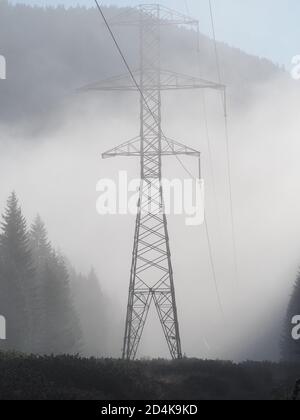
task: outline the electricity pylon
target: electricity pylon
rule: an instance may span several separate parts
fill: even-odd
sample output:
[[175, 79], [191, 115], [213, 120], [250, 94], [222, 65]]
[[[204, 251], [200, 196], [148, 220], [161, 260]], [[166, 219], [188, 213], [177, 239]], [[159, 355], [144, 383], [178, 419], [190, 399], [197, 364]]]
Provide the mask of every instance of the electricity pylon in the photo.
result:
[[130, 74], [114, 77], [105, 81], [87, 86], [84, 90], [113, 91], [137, 91], [140, 95], [140, 135], [103, 154], [104, 159], [118, 156], [139, 157], [141, 165], [141, 180], [134, 240], [123, 351], [123, 359], [135, 359], [151, 304], [155, 305], [172, 359], [182, 359], [182, 352], [176, 303], [169, 237], [162, 188], [162, 157], [185, 155], [200, 158], [200, 152], [166, 137], [162, 130], [161, 91], [210, 88], [223, 91], [223, 85], [161, 69], [161, 27], [167, 25], [194, 25], [199, 28], [197, 21], [163, 6], [150, 4], [139, 6], [138, 10], [131, 9], [109, 23], [127, 26], [135, 26], [139, 27], [140, 45], [140, 69], [133, 72], [137, 85]]

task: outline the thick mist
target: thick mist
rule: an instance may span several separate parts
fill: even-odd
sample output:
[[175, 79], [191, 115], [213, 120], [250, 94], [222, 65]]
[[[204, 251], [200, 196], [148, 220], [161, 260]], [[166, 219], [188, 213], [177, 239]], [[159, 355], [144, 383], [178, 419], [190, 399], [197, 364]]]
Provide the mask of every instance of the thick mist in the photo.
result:
[[[219, 309], [211, 270], [204, 226], [187, 228], [182, 217], [170, 216], [169, 225], [176, 291], [183, 350], [190, 357], [242, 360], [277, 360], [279, 356], [279, 341], [287, 303], [299, 264], [300, 234], [299, 163], [299, 85], [271, 64], [220, 45], [221, 64], [228, 89], [228, 104], [234, 207], [238, 261], [238, 280], [234, 275], [234, 269], [223, 108], [219, 94], [215, 92], [166, 93], [163, 97], [163, 129], [168, 136], [202, 151], [203, 176], [206, 186], [206, 211], [211, 237], [219, 289], [224, 309], [225, 319]], [[106, 346], [110, 355], [119, 356], [122, 344], [135, 220], [133, 216], [101, 216], [96, 213], [97, 183], [102, 177], [117, 180], [119, 170], [127, 170], [130, 179], [139, 175], [139, 160], [124, 158], [101, 161], [101, 153], [137, 135], [139, 131], [139, 97], [134, 94], [81, 93], [74, 90], [107, 75], [119, 74], [121, 65], [107, 37], [105, 46], [96, 42], [99, 26], [88, 11], [70, 11], [67, 25], [73, 29], [75, 15], [82, 26], [81, 37], [92, 26], [84, 23], [88, 16], [95, 25], [92, 31], [95, 35], [88, 59], [82, 61], [75, 42], [63, 40], [63, 47], [51, 42], [49, 37], [44, 42], [53, 49], [46, 61], [52, 63], [51, 56], [57, 59], [58, 73], [45, 66], [42, 80], [49, 79], [49, 84], [33, 83], [28, 109], [23, 105], [24, 118], [5, 107], [5, 99], [10, 104], [19, 93], [13, 87], [17, 72], [7, 85], [1, 82], [0, 88], [6, 92], [1, 108], [0, 202], [3, 209], [7, 197], [12, 190], [16, 191], [27, 219], [32, 220], [38, 211], [46, 223], [51, 241], [64, 252], [78, 271], [87, 272], [93, 265], [98, 274], [103, 292], [108, 296], [113, 316], [108, 325], [113, 330], [110, 344]], [[166, 68], [193, 74], [199, 73], [193, 41], [195, 35], [179, 29], [174, 31], [179, 42], [164, 58]], [[156, 315], [151, 313], [139, 354], [140, 357], [169, 357]], [[213, 78], [214, 61], [212, 43], [204, 37], [201, 41], [203, 76]], [[163, 163], [164, 177], [187, 177], [175, 158], [166, 158]], [[196, 176], [198, 163], [191, 158], [183, 158], [184, 162]], [[68, 66], [62, 65], [58, 58], [63, 52], [68, 47]], [[32, 106], [40, 94], [45, 102], [43, 111]], [[23, 75], [25, 84], [30, 70], [30, 62]], [[213, 172], [208, 145], [208, 135], [212, 152]], [[70, 65], [75, 56], [81, 67]], [[17, 47], [11, 40], [7, 52]], [[35, 12], [25, 10], [33, 21]], [[62, 88], [68, 78], [68, 88]], [[22, 102], [27, 101], [23, 90]], [[165, 48], [172, 42], [167, 38]]]

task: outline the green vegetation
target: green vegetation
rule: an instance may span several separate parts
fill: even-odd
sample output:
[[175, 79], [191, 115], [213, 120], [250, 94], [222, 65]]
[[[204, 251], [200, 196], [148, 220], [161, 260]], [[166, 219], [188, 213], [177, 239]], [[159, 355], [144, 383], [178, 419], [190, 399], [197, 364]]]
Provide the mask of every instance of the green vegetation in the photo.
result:
[[173, 362], [161, 360], [132, 362], [128, 363], [120, 360], [96, 359], [82, 359], [78, 357], [63, 356], [57, 357], [46, 357], [26, 356], [1, 353], [0, 358], [0, 399], [27, 400], [45, 399], [56, 400], [100, 400], [107, 399], [136, 400], [165, 400], [283, 400], [291, 398], [296, 381], [300, 376], [300, 365], [261, 363], [248, 362], [238, 365], [228, 362], [187, 359]]

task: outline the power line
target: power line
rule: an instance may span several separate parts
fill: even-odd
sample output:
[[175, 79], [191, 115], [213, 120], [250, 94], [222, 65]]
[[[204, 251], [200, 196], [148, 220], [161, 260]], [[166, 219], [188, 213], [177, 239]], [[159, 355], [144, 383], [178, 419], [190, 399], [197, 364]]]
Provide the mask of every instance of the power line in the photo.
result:
[[[210, 262], [215, 289], [219, 308], [222, 315], [225, 321], [225, 314], [224, 312], [222, 300], [220, 294], [219, 287], [216, 270], [214, 259], [210, 234], [208, 223], [206, 215], [204, 220], [206, 236], [208, 248]], [[194, 178], [190, 171], [189, 171], [180, 159], [179, 160], [179, 161], [181, 165], [188, 175]], [[201, 179], [201, 171], [200, 158], [199, 161], [199, 179]]]
[[[218, 222], [218, 226], [220, 226], [219, 208], [218, 204], [217, 193], [216, 183], [216, 179], [213, 161], [213, 154], [211, 142], [211, 138], [209, 130], [207, 110], [207, 107], [205, 91], [202, 91], [202, 102], [204, 122], [205, 132], [209, 157], [209, 161], [212, 180], [212, 185], [215, 204]], [[197, 51], [199, 70], [199, 74], [201, 77], [201, 63], [200, 40], [200, 28], [198, 22], [197, 31]]]
[[190, 14], [190, 9], [188, 4], [188, 0], [184, 0], [186, 11], [189, 16]]
[[203, 92], [202, 99], [204, 118], [205, 127], [205, 131], [209, 156], [210, 168], [211, 169], [212, 185], [214, 198], [216, 209], [217, 216], [218, 220], [218, 224], [220, 224], [219, 209], [217, 193], [216, 181], [216, 177], [215, 172], [213, 160], [213, 153], [211, 141], [211, 138], [209, 130], [207, 111], [207, 106], [206, 101], [205, 92]]
[[[99, 11], [108, 30], [119, 53], [132, 79], [141, 96], [142, 99], [147, 108], [156, 123], [156, 117], [150, 107], [138, 82], [137, 81], [125, 56], [109, 24], [108, 20], [107, 20], [100, 4], [98, 0], [94, 0]], [[194, 178], [194, 176], [185, 166], [179, 157], [179, 156], [175, 155], [178, 161], [185, 171], [188, 173], [190, 177]], [[160, 129], [160, 131], [162, 135], [166, 140], [167, 142], [167, 138], [164, 134], [162, 129]]]
[[[153, 118], [155, 122], [157, 122], [156, 118], [151, 109], [147, 101], [139, 84], [136, 79], [126, 58], [107, 20], [100, 4], [98, 0], [94, 0], [98, 10], [104, 22], [119, 53], [136, 87], [140, 94], [142, 99], [150, 114]], [[208, 244], [210, 259], [214, 281], [215, 286], [217, 295], [218, 303], [222, 314], [224, 317], [224, 312], [220, 296], [216, 274], [211, 244], [207, 222], [205, 219], [206, 233]], [[190, 177], [195, 178], [191, 173], [186, 167], [177, 154], [176, 156], [177, 160]], [[164, 134], [162, 129], [159, 130], [163, 136], [167, 141], [167, 138]], [[199, 161], [199, 174], [201, 174], [200, 165]]]
[[[212, 273], [218, 304], [221, 313], [225, 321], [225, 315], [221, 298], [220, 294], [219, 287], [216, 270], [213, 253], [211, 240], [210, 236], [208, 223], [206, 215], [204, 220], [206, 236], [208, 247], [209, 256]], [[189, 176], [193, 177], [193, 176], [180, 159], [179, 160], [179, 161], [184, 170], [189, 174]]]
[[[216, 182], [213, 161], [212, 153], [211, 140], [209, 132], [207, 112], [205, 93], [203, 91], [202, 97], [202, 101], [204, 117], [205, 129], [206, 134], [209, 157], [210, 166], [212, 179], [213, 191], [214, 198], [218, 219], [219, 222], [218, 204], [216, 188]], [[205, 214], [205, 229], [211, 267], [214, 284], [215, 286], [218, 303], [221, 312], [224, 318], [224, 311], [222, 301], [220, 295], [218, 282], [213, 252], [212, 248], [212, 244], [210, 234], [207, 218]], [[197, 30], [197, 53], [198, 57], [199, 73], [201, 72], [200, 53], [200, 29], [198, 23]]]
[[219, 308], [224, 319], [225, 321], [225, 315], [221, 298], [219, 290], [219, 286], [218, 284], [216, 271], [213, 254], [211, 241], [207, 219], [205, 214], [205, 219], [204, 221], [206, 233], [206, 236], [208, 244], [209, 255], [212, 271], [215, 289], [218, 302]]
[[[222, 301], [219, 289], [219, 287], [217, 275], [214, 258], [212, 247], [211, 237], [209, 232], [210, 232], [206, 215], [205, 216], [204, 220], [206, 236], [208, 248], [209, 257], [211, 268], [214, 285], [218, 304], [220, 312], [223, 317], [223, 318], [225, 322], [225, 315]], [[188, 169], [179, 158], [178, 160], [182, 167], [190, 177], [194, 178], [194, 177]], [[199, 161], [199, 179], [201, 179], [201, 169], [200, 158]]]
[[[228, 119], [226, 102], [226, 91], [224, 96], [222, 96], [224, 111], [225, 130], [226, 148], [227, 165], [228, 175], [229, 189], [230, 211], [231, 217], [232, 239], [233, 243], [234, 263], [235, 274], [236, 282], [238, 282], [238, 274], [237, 251], [236, 233], [234, 212], [233, 197], [232, 172], [231, 153], [230, 148], [230, 144], [228, 123]], [[219, 56], [216, 37], [215, 23], [213, 9], [212, 4], [212, 0], [208, 0], [209, 2], [209, 6], [211, 23], [213, 39], [214, 43], [214, 47], [219, 83], [222, 84], [222, 79]]]
[[[147, 109], [154, 120], [154, 122], [158, 124], [158, 123], [157, 119], [149, 105], [141, 88], [135, 77], [133, 72], [116, 38], [114, 33], [113, 32], [98, 0], [94, 0], [98, 10], [100, 13], [105, 24], [120, 55], [133, 81], [135, 86], [139, 92], [144, 103], [147, 108]], [[163, 131], [160, 127], [160, 132], [161, 134], [165, 139], [168, 144], [168, 140]], [[176, 155], [177, 160], [179, 161], [182, 166], [183, 164], [179, 157]], [[190, 176], [194, 177], [192, 176], [190, 172], [189, 171]]]
[[216, 60], [217, 68], [219, 83], [221, 83], [222, 79], [220, 67], [220, 63], [219, 56], [216, 39], [215, 23], [214, 18], [213, 10], [212, 6], [212, 2], [213, 1], [209, 0], [209, 6], [211, 23], [213, 39], [214, 41], [214, 48]]
[[149, 111], [154, 119], [155, 119], [155, 117], [150, 107], [147, 102], [143, 92], [142, 91], [133, 73], [121, 48], [108, 22], [100, 4], [98, 0], [94, 0], [97, 7], [107, 28], [116, 47], [128, 71], [136, 87], [141, 95], [142, 98]]

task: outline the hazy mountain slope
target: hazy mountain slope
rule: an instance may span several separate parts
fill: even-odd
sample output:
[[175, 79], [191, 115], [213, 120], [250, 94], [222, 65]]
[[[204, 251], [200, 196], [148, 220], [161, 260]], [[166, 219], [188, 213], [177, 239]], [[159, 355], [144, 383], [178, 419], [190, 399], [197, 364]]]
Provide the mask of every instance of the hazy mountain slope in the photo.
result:
[[[0, 7], [0, 51], [7, 59], [8, 81], [0, 83], [0, 121], [8, 123], [12, 120], [14, 123], [36, 121], [58, 107], [61, 101], [68, 99], [79, 86], [125, 71], [123, 65], [96, 11], [79, 8], [67, 10], [63, 8], [52, 9], [34, 8], [26, 6], [12, 6], [2, 1]], [[224, 80], [229, 86], [236, 100], [240, 103], [244, 102], [245, 91], [249, 86], [266, 81], [277, 75], [280, 70], [269, 61], [250, 56], [220, 43], [219, 50]], [[163, 46], [163, 66], [173, 70], [195, 75], [199, 74], [197, 63], [196, 44], [196, 34], [185, 30], [169, 27]], [[201, 54], [201, 76], [210, 79], [217, 79], [213, 43], [206, 37], [202, 35], [200, 40]], [[115, 28], [117, 35], [132, 66], [137, 67], [137, 38], [135, 30]], [[121, 11], [114, 8], [105, 9], [107, 16], [115, 15]]]

